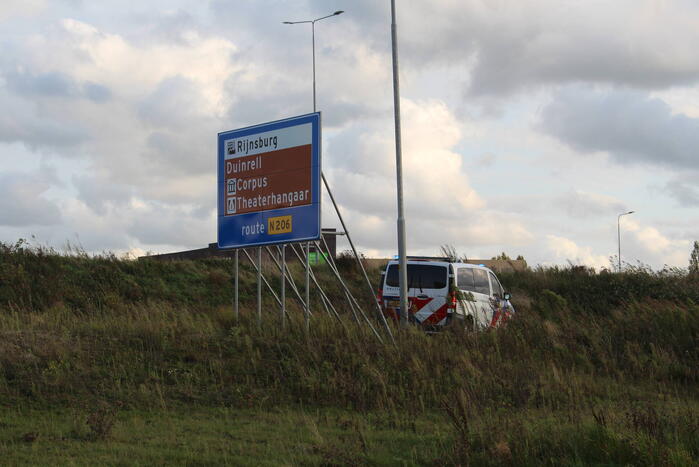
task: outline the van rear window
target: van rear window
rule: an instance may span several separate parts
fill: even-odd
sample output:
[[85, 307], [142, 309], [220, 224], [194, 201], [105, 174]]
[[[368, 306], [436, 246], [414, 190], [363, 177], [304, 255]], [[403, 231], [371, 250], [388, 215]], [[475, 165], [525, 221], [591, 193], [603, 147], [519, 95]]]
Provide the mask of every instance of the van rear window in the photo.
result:
[[[412, 264], [408, 264], [407, 274], [408, 276], [408, 288], [417, 288], [442, 289], [446, 287], [447, 283], [447, 268], [443, 266]], [[398, 265], [390, 265], [387, 272], [386, 285], [393, 287], [399, 287]]]

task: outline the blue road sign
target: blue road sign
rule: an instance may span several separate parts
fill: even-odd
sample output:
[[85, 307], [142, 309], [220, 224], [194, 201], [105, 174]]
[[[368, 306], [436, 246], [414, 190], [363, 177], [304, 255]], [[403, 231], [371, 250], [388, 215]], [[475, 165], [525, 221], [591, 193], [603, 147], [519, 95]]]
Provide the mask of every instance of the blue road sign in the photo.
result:
[[218, 133], [218, 248], [237, 248], [282, 243], [316, 240], [320, 238], [320, 185], [321, 171], [320, 148], [320, 112], [305, 115], [226, 132]]

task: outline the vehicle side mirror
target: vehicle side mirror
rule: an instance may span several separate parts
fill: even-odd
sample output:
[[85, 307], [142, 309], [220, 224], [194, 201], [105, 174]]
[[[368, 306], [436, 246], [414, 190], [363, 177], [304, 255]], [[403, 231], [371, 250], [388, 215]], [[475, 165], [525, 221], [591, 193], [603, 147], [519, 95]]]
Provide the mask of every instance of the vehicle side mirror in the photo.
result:
[[505, 292], [507, 293], [504, 293], [504, 300], [509, 301], [511, 298], [511, 294], [509, 292]]

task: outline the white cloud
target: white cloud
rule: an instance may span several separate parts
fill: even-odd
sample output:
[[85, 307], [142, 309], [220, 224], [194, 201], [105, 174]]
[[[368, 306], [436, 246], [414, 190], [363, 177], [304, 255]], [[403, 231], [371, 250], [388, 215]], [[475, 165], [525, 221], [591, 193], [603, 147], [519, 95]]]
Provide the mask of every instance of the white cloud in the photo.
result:
[[699, 119], [699, 90], [693, 85], [688, 87], [674, 87], [666, 90], [650, 93], [649, 97], [659, 99], [669, 105], [674, 115], [684, 115], [693, 119]]
[[591, 247], [577, 245], [574, 241], [567, 238], [554, 235], [547, 235], [547, 248], [555, 255], [557, 263], [569, 261], [575, 264], [584, 265], [594, 267], [599, 269], [607, 267], [608, 268], [610, 264], [607, 256], [594, 254]]
[[[484, 201], [471, 189], [467, 174], [463, 171], [461, 156], [453, 151], [461, 136], [461, 130], [456, 120], [444, 103], [436, 101], [414, 102], [404, 98], [402, 102], [403, 130], [403, 167], [405, 204], [413, 213], [429, 219], [460, 218], [475, 210], [484, 207]], [[340, 167], [332, 171], [334, 184], [340, 187], [346, 207], [354, 209], [367, 209], [372, 213], [377, 205], [389, 209], [388, 199], [395, 200], [395, 153], [393, 132], [381, 125], [381, 129], [373, 129], [363, 133], [357, 148], [347, 147], [339, 151]]]
[[670, 247], [672, 243], [669, 239], [664, 236], [656, 229], [652, 227], [643, 227], [637, 222], [623, 217], [620, 219], [624, 229], [634, 232], [637, 240], [645, 249], [653, 253], [658, 253], [662, 252]]
[[[205, 111], [220, 115], [224, 112], [226, 105], [224, 88], [226, 79], [240, 68], [230, 61], [230, 57], [236, 50], [236, 46], [226, 39], [199, 37], [196, 32], [190, 32], [185, 43], [139, 45], [131, 43], [120, 35], [102, 32], [92, 25], [72, 19], [63, 19], [62, 24], [69, 37], [73, 52], [82, 52], [82, 60], [74, 60], [69, 65], [73, 75], [80, 79], [101, 83], [118, 92], [125, 97], [141, 97], [144, 91], [151, 91], [164, 80], [170, 77], [181, 76], [195, 83], [202, 98], [197, 102], [197, 106]], [[61, 62], [63, 68], [68, 64]]]
[[[114, 97], [109, 100], [83, 100], [73, 93], [58, 99], [51, 95], [33, 93], [20, 96], [0, 89], [0, 101], [14, 110], [0, 115], [0, 138], [6, 141], [20, 141], [29, 146], [55, 152], [65, 157], [79, 157], [87, 159], [102, 183], [117, 185], [159, 200], [213, 202], [213, 195], [204, 195], [201, 182], [214, 176], [200, 178], [203, 173], [212, 174], [215, 167], [215, 133], [223, 128], [219, 120], [227, 107], [226, 81], [238, 68], [229, 60], [236, 47], [225, 39], [192, 37], [188, 43], [142, 45], [131, 43], [121, 35], [103, 32], [87, 23], [65, 18], [61, 23], [62, 28], [41, 36], [34, 36], [25, 46], [22, 69], [33, 76], [57, 76], [70, 83], [98, 83]], [[68, 89], [49, 87], [46, 79], [38, 82], [39, 89]], [[171, 188], [181, 183], [188, 185], [188, 190]]]
[[[488, 246], [494, 251], [501, 251], [505, 245], [522, 245], [530, 243], [533, 237], [526, 227], [514, 217], [488, 210], [485, 202], [472, 188], [460, 155], [453, 149], [461, 141], [463, 129], [445, 103], [436, 100], [418, 101], [403, 99], [401, 103], [402, 113], [404, 198], [409, 248], [412, 253], [436, 254], [440, 245], [449, 244], [471, 251], [477, 246]], [[364, 123], [357, 145], [347, 144], [355, 138], [339, 134], [330, 147], [332, 156], [338, 159], [337, 166], [329, 170], [331, 184], [336, 190], [335, 196], [345, 209], [354, 227], [359, 233], [357, 243], [388, 255], [393, 253], [396, 231], [396, 202], [394, 134], [390, 126], [377, 123], [377, 127], [369, 128]], [[351, 125], [344, 131], [353, 136], [354, 129]]]
[[[552, 257], [606, 265], [606, 257], [616, 253], [616, 214], [627, 208], [644, 209], [643, 228], [622, 232], [623, 256], [657, 265], [686, 263], [685, 245], [697, 232], [691, 209], [696, 207], [695, 144], [699, 66], [695, 3], [684, 1], [549, 1], [437, 1], [399, 6], [405, 202], [410, 253], [436, 254], [440, 244], [451, 244], [471, 257], [523, 253], [532, 264]], [[0, 19], [13, 15], [0, 29], [3, 53], [0, 57], [0, 157], [5, 193], [43, 164], [55, 166], [64, 185], [35, 183], [30, 211], [41, 204], [53, 225], [31, 225], [14, 214], [12, 226], [0, 226], [2, 238], [11, 240], [34, 233], [59, 244], [76, 235], [88, 249], [162, 251], [201, 246], [215, 239], [215, 134], [221, 131], [311, 111], [310, 26], [283, 26], [280, 22], [345, 8], [339, 0], [299, 0], [288, 3], [288, 12], [269, 1], [239, 2], [234, 9], [227, 2], [147, 2], [137, 6], [107, 0], [98, 4], [68, 0], [53, 2], [2, 2]], [[395, 253], [396, 204], [388, 5], [366, 0], [355, 0], [344, 15], [316, 25], [317, 105], [323, 113], [324, 168], [356, 243], [364, 250], [383, 255]], [[339, 226], [326, 198], [323, 226]], [[682, 211], [670, 200], [673, 196], [683, 203]]]
[[[691, 240], [684, 238], [672, 238], [664, 234], [656, 228], [651, 226], [645, 226], [640, 222], [625, 215], [621, 220], [621, 226], [623, 239], [622, 256], [639, 258], [644, 263], [677, 265], [685, 267], [691, 250]], [[632, 234], [629, 240], [628, 233]]]

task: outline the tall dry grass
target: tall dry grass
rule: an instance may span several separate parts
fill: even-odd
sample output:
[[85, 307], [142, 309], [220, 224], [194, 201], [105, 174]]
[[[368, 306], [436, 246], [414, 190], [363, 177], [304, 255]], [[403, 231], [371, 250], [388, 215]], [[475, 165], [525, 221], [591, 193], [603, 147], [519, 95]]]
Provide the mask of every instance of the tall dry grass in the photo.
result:
[[[531, 271], [501, 277], [506, 287], [513, 291], [518, 314], [506, 327], [476, 334], [453, 328], [432, 336], [415, 329], [395, 330], [396, 346], [381, 344], [367, 327], [329, 317], [315, 298], [310, 334], [306, 334], [300, 306], [291, 304], [287, 329], [281, 330], [277, 305], [266, 296], [262, 326], [258, 329], [254, 304], [255, 285], [253, 269], [244, 266], [241, 277], [242, 313], [237, 322], [231, 307], [230, 262], [223, 260], [188, 262], [121, 261], [113, 257], [65, 256], [15, 245], [0, 247], [0, 400], [5, 404], [70, 407], [91, 400], [125, 407], [156, 408], [194, 405], [265, 408], [283, 405], [344, 408], [385, 413], [407, 426], [419, 415], [436, 411], [450, 416], [458, 439], [448, 458], [455, 463], [509, 462], [515, 458], [540, 461], [557, 453], [584, 450], [588, 461], [638, 462], [652, 464], [669, 456], [679, 463], [699, 458], [697, 399], [699, 384], [699, 311], [696, 282], [685, 276], [643, 270], [613, 275], [572, 268]], [[345, 299], [326, 271], [318, 270], [335, 302]], [[362, 282], [356, 271], [347, 271], [351, 286], [361, 295]], [[594, 457], [605, 446], [616, 457]]]

